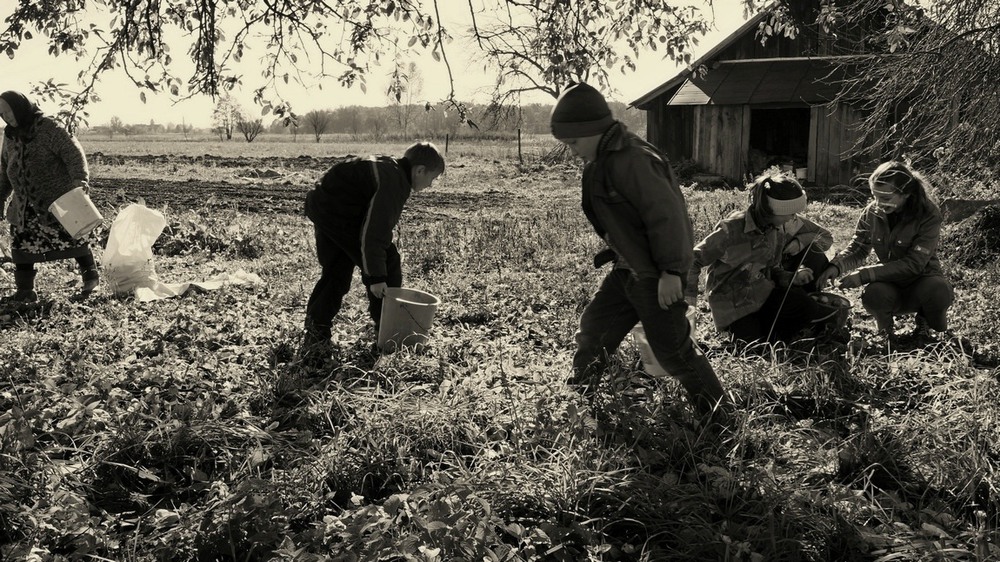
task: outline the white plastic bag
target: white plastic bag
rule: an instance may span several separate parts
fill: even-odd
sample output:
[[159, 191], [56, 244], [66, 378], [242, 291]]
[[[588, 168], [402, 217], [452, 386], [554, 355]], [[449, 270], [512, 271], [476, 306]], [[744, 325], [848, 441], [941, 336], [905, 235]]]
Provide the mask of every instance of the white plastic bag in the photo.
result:
[[113, 293], [129, 293], [140, 287], [149, 287], [155, 285], [158, 281], [153, 260], [152, 246], [167, 224], [162, 213], [148, 208], [141, 204], [135, 203], [121, 210], [111, 225], [108, 241], [102, 257], [106, 284]]

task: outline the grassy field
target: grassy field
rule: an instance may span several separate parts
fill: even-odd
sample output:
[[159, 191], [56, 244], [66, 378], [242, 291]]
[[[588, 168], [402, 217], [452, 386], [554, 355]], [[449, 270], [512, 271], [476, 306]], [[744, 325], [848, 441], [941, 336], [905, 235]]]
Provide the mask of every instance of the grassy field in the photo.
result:
[[[166, 213], [169, 225], [157, 244], [156, 271], [164, 282], [194, 281], [244, 269], [265, 282], [146, 303], [102, 291], [85, 303], [72, 300], [78, 282], [68, 263], [45, 264], [36, 279], [43, 300], [36, 306], [0, 312], [0, 558], [21, 560], [432, 561], [472, 560], [783, 561], [993, 560], [999, 557], [1000, 388], [995, 365], [1000, 273], [996, 261], [976, 270], [944, 258], [959, 295], [950, 317], [956, 330], [976, 345], [975, 357], [950, 344], [890, 354], [863, 345], [874, 329], [853, 291], [855, 344], [847, 349], [825, 346], [816, 352], [742, 353], [718, 338], [706, 310], [699, 311], [698, 337], [737, 406], [731, 434], [720, 440], [697, 429], [676, 383], [647, 378], [631, 343], [624, 346], [592, 413], [566, 385], [577, 319], [604, 273], [589, 265], [600, 244], [579, 210], [579, 164], [542, 159], [554, 146], [539, 140], [522, 165], [511, 147], [459, 142], [449, 148], [449, 171], [432, 190], [413, 196], [397, 232], [407, 284], [442, 297], [428, 351], [377, 356], [358, 280], [335, 327], [339, 367], [316, 372], [295, 361], [306, 299], [318, 273], [309, 223], [298, 211], [302, 195], [334, 157], [371, 151], [398, 153], [401, 145], [113, 142], [86, 139], [97, 202], [108, 219], [136, 196]], [[685, 190], [699, 235], [746, 200], [742, 192]], [[808, 214], [834, 231], [839, 249], [848, 241], [860, 208], [827, 202], [817, 192]], [[0, 291], [10, 292], [12, 265], [0, 269]]]

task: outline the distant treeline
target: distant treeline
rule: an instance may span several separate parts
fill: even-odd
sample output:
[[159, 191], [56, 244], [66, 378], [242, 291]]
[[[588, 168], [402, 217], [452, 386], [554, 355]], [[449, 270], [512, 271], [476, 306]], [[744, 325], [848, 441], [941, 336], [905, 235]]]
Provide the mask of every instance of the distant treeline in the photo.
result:
[[[319, 140], [325, 135], [348, 135], [359, 138], [382, 139], [443, 136], [508, 137], [520, 130], [524, 134], [548, 134], [551, 104], [532, 104], [495, 111], [484, 105], [468, 106], [464, 123], [457, 109], [440, 105], [393, 105], [382, 107], [350, 106], [298, 114], [295, 124], [267, 117], [263, 118], [263, 133], [269, 135], [287, 135]], [[183, 135], [214, 131], [214, 128], [196, 128], [189, 124], [159, 124], [151, 120], [149, 124], [125, 124], [115, 118], [110, 123], [89, 127], [88, 133], [111, 136], [122, 135], [176, 134]], [[630, 129], [641, 134], [645, 134], [645, 112], [618, 102], [610, 102], [615, 117], [625, 122]], [[257, 120], [254, 116], [246, 115], [242, 119]], [[232, 140], [244, 140], [239, 136], [234, 136]]]

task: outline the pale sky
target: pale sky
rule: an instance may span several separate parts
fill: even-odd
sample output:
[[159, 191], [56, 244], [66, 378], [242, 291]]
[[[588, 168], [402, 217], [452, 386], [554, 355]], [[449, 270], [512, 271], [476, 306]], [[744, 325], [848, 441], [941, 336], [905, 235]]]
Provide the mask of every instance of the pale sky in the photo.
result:
[[[115, 115], [127, 123], [186, 123], [201, 127], [209, 126], [215, 102], [206, 96], [178, 102], [169, 95], [148, 96], [145, 104], [139, 99], [139, 92], [121, 71], [105, 74], [97, 88], [101, 101], [89, 107], [91, 126], [105, 124]], [[1, 55], [2, 83], [0, 90], [14, 89], [29, 93], [32, 85], [52, 78], [59, 82], [74, 84], [84, 62], [76, 62], [72, 56], [48, 57], [46, 43], [36, 38], [23, 43], [13, 60]], [[388, 103], [385, 92], [394, 60], [382, 68], [373, 68], [368, 75], [367, 95], [358, 86], [343, 88], [333, 78], [323, 82], [322, 89], [285, 86], [281, 93], [293, 104], [293, 108], [299, 115], [313, 109], [329, 109], [350, 105], [382, 106]], [[662, 58], [662, 53], [649, 51], [637, 60], [637, 72], [624, 75], [617, 71], [610, 72], [612, 85], [618, 92], [609, 97], [627, 103], [633, 101], [675, 75], [681, 69], [672, 62]], [[487, 99], [480, 93], [493, 82], [480, 65], [471, 61], [457, 38], [447, 48], [456, 82], [456, 96], [463, 101], [483, 102]], [[745, 22], [740, 0], [714, 0], [716, 30], [699, 39], [694, 55], [698, 57]], [[426, 55], [416, 61], [423, 75], [423, 98], [433, 103], [441, 101], [448, 93], [447, 77], [444, 65]], [[233, 95], [252, 114], [260, 110], [252, 102], [252, 92], [259, 75], [251, 63], [257, 60], [251, 48], [244, 60], [244, 90], [236, 90]], [[442, 6], [442, 19], [456, 34], [467, 25], [455, 18], [468, 18], [465, 3], [449, 3], [455, 9], [451, 14], [446, 13], [447, 7]], [[56, 109], [49, 101], [37, 100], [44, 111], [54, 113]], [[524, 102], [551, 103], [552, 98], [541, 96]], [[183, 80], [189, 76], [180, 65], [173, 70]], [[174, 51], [175, 64], [187, 53]], [[0, 20], [9, 14], [9, 9], [0, 9]], [[180, 44], [175, 51], [186, 50]], [[267, 116], [264, 123], [269, 123], [272, 117]]]

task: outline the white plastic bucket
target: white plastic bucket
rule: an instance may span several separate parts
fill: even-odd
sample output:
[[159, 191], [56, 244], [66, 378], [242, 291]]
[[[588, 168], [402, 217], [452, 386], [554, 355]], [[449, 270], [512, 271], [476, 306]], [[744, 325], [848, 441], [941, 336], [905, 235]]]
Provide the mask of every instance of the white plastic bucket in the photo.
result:
[[82, 187], [77, 187], [66, 193], [57, 199], [49, 206], [49, 210], [73, 238], [80, 238], [88, 234], [103, 221], [103, 217], [94, 205]]
[[[659, 362], [656, 358], [647, 338], [643, 325], [639, 322], [631, 331], [634, 343], [640, 354], [640, 358], [643, 365], [643, 370], [649, 375], [655, 378], [665, 378], [671, 375]], [[693, 345], [697, 346], [697, 341], [695, 337], [696, 323], [696, 308], [689, 306], [686, 316], [690, 330], [690, 335]]]
[[403, 346], [412, 346], [418, 351], [422, 349], [427, 339], [427, 335], [433, 321], [440, 299], [432, 294], [414, 289], [386, 288], [383, 299], [378, 338], [378, 349], [385, 351], [393, 351]]

